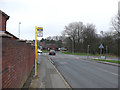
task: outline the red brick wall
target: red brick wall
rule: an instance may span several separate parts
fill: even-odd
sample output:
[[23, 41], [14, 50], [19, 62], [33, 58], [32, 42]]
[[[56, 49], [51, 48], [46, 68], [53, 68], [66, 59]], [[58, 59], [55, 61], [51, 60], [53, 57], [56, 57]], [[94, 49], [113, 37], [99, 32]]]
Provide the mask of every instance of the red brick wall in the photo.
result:
[[6, 23], [7, 21], [5, 16], [1, 14], [0, 15], [0, 31], [6, 31]]
[[5, 16], [3, 14], [2, 17], [2, 31], [6, 31], [6, 23], [7, 21]]
[[3, 38], [2, 39], [2, 71], [0, 71], [1, 72], [0, 75], [2, 74], [2, 88], [21, 88], [26, 80], [32, 69], [34, 65], [34, 60], [35, 54], [34, 47], [29, 44], [24, 43], [26, 42], [22, 42], [15, 40], [11, 40], [13, 39], [5, 37]]
[[[0, 37], [0, 70], [1, 72], [2, 70], [2, 37]], [[0, 74], [0, 90], [2, 89], [2, 75], [0, 71]]]
[[0, 31], [2, 31], [2, 14], [0, 14]]

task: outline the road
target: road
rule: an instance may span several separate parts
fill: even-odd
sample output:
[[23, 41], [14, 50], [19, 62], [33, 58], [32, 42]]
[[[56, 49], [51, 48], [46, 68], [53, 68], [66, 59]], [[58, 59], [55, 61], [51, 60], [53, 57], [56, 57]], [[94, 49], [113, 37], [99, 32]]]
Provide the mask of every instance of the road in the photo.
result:
[[118, 68], [119, 67], [110, 65], [94, 62], [96, 61], [91, 61], [84, 58], [75, 56], [73, 55], [58, 54], [54, 56], [50, 56], [48, 55], [49, 57], [52, 61], [56, 67], [60, 72], [68, 83], [69, 83], [72, 88], [117, 88], [118, 86]]

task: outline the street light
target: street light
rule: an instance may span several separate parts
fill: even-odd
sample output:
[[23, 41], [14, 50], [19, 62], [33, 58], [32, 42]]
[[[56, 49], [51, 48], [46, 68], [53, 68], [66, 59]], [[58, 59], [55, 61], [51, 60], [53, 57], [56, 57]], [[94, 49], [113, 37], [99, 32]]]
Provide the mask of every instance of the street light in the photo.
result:
[[20, 26], [21, 22], [19, 22], [19, 29], [18, 36], [20, 40]]

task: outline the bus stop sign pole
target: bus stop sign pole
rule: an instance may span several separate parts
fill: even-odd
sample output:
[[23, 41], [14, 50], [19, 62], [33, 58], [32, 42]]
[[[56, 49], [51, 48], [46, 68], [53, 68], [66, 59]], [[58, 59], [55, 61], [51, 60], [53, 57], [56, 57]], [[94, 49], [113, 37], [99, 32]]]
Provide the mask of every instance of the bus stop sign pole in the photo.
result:
[[37, 26], [35, 26], [35, 78], [37, 75]]

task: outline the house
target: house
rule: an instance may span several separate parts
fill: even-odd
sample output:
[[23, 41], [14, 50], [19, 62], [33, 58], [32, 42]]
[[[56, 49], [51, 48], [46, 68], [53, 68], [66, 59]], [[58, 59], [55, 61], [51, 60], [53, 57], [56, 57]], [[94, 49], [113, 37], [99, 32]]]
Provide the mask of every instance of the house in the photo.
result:
[[6, 30], [6, 23], [10, 16], [9, 16], [2, 11], [0, 9], [0, 36], [5, 37], [5, 36], [10, 37], [13, 39], [19, 39], [19, 38], [7, 31]]

